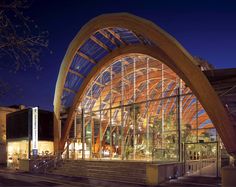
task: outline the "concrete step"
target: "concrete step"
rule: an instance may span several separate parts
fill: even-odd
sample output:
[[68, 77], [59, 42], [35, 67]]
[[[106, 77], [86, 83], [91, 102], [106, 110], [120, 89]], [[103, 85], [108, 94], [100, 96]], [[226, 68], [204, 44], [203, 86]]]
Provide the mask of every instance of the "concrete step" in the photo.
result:
[[74, 168], [95, 168], [93, 169], [97, 168], [101, 168], [108, 169], [112, 168], [113, 169], [126, 170], [127, 168], [131, 169], [135, 169], [137, 171], [141, 171], [146, 169], [146, 165], [143, 165], [139, 166], [141, 165], [132, 164], [122, 165], [114, 163], [116, 164], [101, 164], [103, 165], [95, 163], [91, 164], [83, 163], [64, 163], [63, 167]]
[[70, 164], [72, 163], [68, 164], [66, 163], [67, 166], [74, 167], [72, 166], [77, 167], [96, 167], [111, 168], [109, 167], [116, 168], [131, 168], [135, 167], [137, 169], [144, 169], [146, 168], [146, 164], [145, 166], [133, 165], [101, 165], [95, 164], [91, 165], [81, 164]]
[[134, 171], [135, 171], [136, 174], [143, 174], [146, 170], [147, 169], [143, 169], [129, 168], [130, 167], [124, 168], [118, 168], [108, 167], [110, 168], [104, 167], [79, 167], [73, 166], [71, 167], [67, 166], [63, 166], [62, 169], [65, 170], [82, 171], [94, 171], [92, 170], [97, 171], [101, 171], [114, 172], [114, 171], [122, 173], [130, 173]]
[[146, 167], [146, 165], [141, 165], [143, 166], [137, 165], [121, 165], [109, 164], [105, 165], [107, 164], [102, 165], [96, 164], [92, 164], [92, 165], [84, 163], [82, 164], [71, 164], [73, 163], [68, 164], [66, 163], [67, 166], [75, 166], [84, 167], [82, 166], [91, 167], [102, 167], [106, 168], [106, 167], [121, 168], [130, 168], [135, 167], [137, 169], [145, 169]]
[[115, 164], [119, 163], [120, 165], [124, 164], [122, 165], [127, 165], [129, 164], [134, 165], [132, 164], [141, 165], [145, 165], [149, 162], [143, 162], [127, 161], [112, 161], [110, 160], [106, 161], [98, 160], [94, 161], [93, 159], [93, 161], [85, 160], [64, 160], [64, 163], [72, 163], [77, 164], [75, 163], [80, 163], [95, 164], [93, 163], [102, 164], [100, 165], [105, 164]]
[[65, 170], [55, 170], [54, 174], [55, 173], [68, 173], [80, 176], [81, 175], [108, 175], [125, 177], [130, 176], [128, 177], [141, 178], [145, 178], [146, 176], [144, 171], [143, 174], [138, 174], [134, 172], [130, 172], [130, 173], [127, 172], [125, 173], [113, 171], [94, 170], [81, 171]]
[[109, 162], [103, 161], [77, 161], [66, 160], [68, 161], [64, 161], [63, 165], [60, 167], [51, 171], [50, 173], [53, 174], [66, 176], [83, 177], [87, 177], [97, 179], [107, 180], [112, 181], [127, 182], [139, 184], [145, 184], [146, 182], [146, 164], [148, 163], [130, 162], [113, 162], [107, 161]]
[[76, 173], [79, 172], [77, 173], [86, 172], [96, 172], [94, 173], [98, 172], [111, 173], [115, 173], [124, 174], [122, 175], [127, 174], [131, 174], [135, 173], [137, 175], [141, 175], [145, 174], [146, 171], [145, 170], [141, 170], [138, 172], [135, 170], [113, 170], [112, 168], [108, 169], [100, 168], [75, 168], [77, 167], [72, 168], [66, 167], [66, 168], [64, 167], [60, 168], [59, 168], [55, 170], [68, 171], [72, 171]]
[[139, 177], [123, 176], [112, 175], [104, 174], [97, 174], [97, 175], [89, 173], [87, 174], [80, 174], [76, 173], [78, 174], [71, 172], [73, 173], [68, 172], [64, 173], [66, 172], [53, 172], [53, 174], [61, 175], [66, 176], [81, 177], [92, 178], [96, 179], [105, 180], [121, 182], [128, 182], [140, 184], [145, 184], [146, 180], [147, 179]]
[[119, 173], [113, 172], [94, 172], [96, 171], [92, 172], [91, 171], [87, 172], [75, 172], [67, 170], [67, 171], [60, 170], [56, 170], [51, 173], [71, 174], [69, 175], [82, 176], [80, 175], [86, 176], [90, 175], [97, 176], [104, 176], [104, 175], [108, 176], [123, 177], [127, 177], [127, 176], [131, 178], [144, 178], [147, 176], [143, 175], [138, 175], [134, 173], [128, 175], [124, 174], [123, 175]]
[[120, 168], [123, 167], [127, 168], [128, 167], [132, 167], [134, 166], [139, 169], [140, 168], [145, 168], [146, 166], [146, 164], [142, 164], [130, 163], [107, 163], [91, 162], [93, 163], [87, 162], [63, 162], [67, 165], [74, 166], [87, 166], [85, 167], [92, 166], [96, 166], [100, 167], [98, 166], [109, 167], [116, 167]]

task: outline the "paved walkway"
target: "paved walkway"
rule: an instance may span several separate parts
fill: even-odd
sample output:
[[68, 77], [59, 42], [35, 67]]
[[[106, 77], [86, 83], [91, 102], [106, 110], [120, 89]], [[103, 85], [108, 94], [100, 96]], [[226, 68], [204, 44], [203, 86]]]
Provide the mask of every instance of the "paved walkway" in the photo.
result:
[[137, 187], [142, 187], [146, 185], [137, 185], [126, 183], [122, 183], [112, 182], [100, 180], [91, 179], [79, 177], [69, 177], [56, 175], [48, 174], [47, 175], [41, 174], [33, 174], [15, 171], [13, 170], [0, 169], [0, 186], [21, 186], [44, 186], [53, 187], [51, 186], [60, 187], [69, 186], [90, 187]]
[[[15, 171], [14, 170], [0, 169], [0, 186], [17, 186], [21, 187], [26, 186], [40, 186], [57, 187], [68, 186], [91, 187], [143, 187], [146, 185], [136, 185], [132, 184], [124, 183], [111, 182], [107, 181], [91, 179], [75, 177], [69, 177], [54, 175], [32, 174]], [[206, 187], [216, 187], [220, 186], [220, 179], [209, 177], [189, 176], [181, 177], [177, 180], [172, 180], [157, 186], [162, 187], [188, 187], [193, 186]]]
[[221, 182], [220, 178], [213, 177], [195, 176], [187, 176], [183, 177], [179, 177], [178, 179], [172, 180], [158, 186], [162, 187], [219, 187], [221, 186]]

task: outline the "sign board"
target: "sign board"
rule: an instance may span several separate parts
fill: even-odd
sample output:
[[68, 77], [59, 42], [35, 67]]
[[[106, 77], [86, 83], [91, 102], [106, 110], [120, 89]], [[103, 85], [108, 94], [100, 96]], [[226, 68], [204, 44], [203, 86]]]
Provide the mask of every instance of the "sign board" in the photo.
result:
[[35, 157], [38, 153], [38, 107], [34, 107], [33, 109], [32, 107], [32, 146], [33, 154]]

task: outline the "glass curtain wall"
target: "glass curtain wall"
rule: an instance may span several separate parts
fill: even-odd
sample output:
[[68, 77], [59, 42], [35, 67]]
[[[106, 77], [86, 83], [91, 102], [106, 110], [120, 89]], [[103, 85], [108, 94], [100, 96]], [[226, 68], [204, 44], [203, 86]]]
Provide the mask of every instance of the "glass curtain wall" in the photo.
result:
[[169, 68], [159, 61], [148, 56], [142, 55], [126, 56], [101, 70], [100, 74], [93, 79], [92, 83], [88, 87], [77, 110], [77, 114], [74, 125], [76, 128], [74, 137], [76, 142], [73, 149], [76, 159], [80, 158], [89, 159], [95, 158], [104, 159], [135, 160], [172, 161], [179, 161], [183, 143], [204, 141], [205, 142], [216, 141], [216, 132], [208, 116], [201, 105], [186, 84]]

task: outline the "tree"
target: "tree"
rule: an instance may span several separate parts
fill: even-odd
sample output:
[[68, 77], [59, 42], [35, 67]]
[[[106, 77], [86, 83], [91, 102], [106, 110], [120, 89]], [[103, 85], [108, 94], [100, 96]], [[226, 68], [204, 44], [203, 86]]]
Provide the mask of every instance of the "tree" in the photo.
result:
[[[20, 70], [25, 70], [31, 67], [37, 68], [35, 70], [40, 70], [41, 68], [39, 63], [41, 54], [44, 48], [47, 48], [48, 44], [48, 32], [44, 31], [40, 31], [37, 24], [35, 24], [34, 20], [24, 14], [25, 10], [27, 10], [31, 5], [33, 1], [23, 0], [4, 0], [0, 2], [0, 69], [6, 70], [10, 72], [16, 72]], [[6, 84], [5, 81], [0, 81], [0, 88], [4, 89]], [[0, 93], [6, 91], [1, 91]]]

